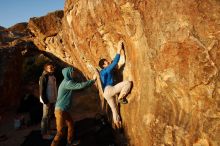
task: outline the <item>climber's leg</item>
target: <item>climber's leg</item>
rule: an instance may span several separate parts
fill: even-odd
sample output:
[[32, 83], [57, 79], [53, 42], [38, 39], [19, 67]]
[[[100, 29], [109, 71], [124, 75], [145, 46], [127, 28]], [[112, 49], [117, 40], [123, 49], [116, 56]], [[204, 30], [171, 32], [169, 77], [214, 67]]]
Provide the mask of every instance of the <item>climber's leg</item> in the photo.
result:
[[126, 101], [126, 96], [130, 90], [131, 89], [131, 85], [132, 85], [131, 81], [125, 81], [121, 82], [117, 84], [113, 87], [114, 89], [115, 94], [120, 93], [118, 99], [120, 101], [122, 102], [120, 103], [126, 103], [127, 99]]
[[117, 105], [114, 98], [114, 88], [111, 86], [107, 86], [104, 91], [104, 97], [107, 101], [110, 107], [112, 112], [113, 120], [116, 126], [119, 128], [121, 127], [121, 119], [119, 114]]

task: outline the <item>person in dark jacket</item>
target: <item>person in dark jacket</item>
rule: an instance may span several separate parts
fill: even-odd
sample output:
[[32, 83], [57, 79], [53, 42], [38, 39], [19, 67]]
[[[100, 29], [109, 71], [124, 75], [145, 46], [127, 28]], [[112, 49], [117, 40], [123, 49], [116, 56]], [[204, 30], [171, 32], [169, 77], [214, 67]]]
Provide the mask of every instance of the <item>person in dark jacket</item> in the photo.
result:
[[79, 140], [73, 140], [73, 119], [72, 119], [70, 114], [69, 111], [71, 109], [72, 101], [72, 91], [77, 90], [83, 89], [92, 85], [93, 85], [96, 80], [96, 75], [93, 76], [93, 80], [89, 80], [85, 82], [80, 82], [80, 83], [75, 81], [74, 78], [77, 77], [78, 72], [73, 70], [75, 69], [71, 67], [67, 67], [62, 70], [62, 75], [63, 73], [64, 78], [60, 85], [59, 86], [58, 91], [58, 95], [55, 107], [55, 115], [56, 119], [57, 133], [51, 145], [52, 146], [57, 146], [64, 135], [63, 130], [63, 128], [65, 125], [66, 124], [68, 128], [67, 139], [67, 144], [68, 146], [75, 145], [79, 144]]
[[56, 79], [54, 75], [54, 69], [55, 69], [54, 65], [50, 62], [44, 65], [44, 70], [41, 76], [40, 77], [39, 82], [40, 98], [40, 102], [43, 103], [43, 114], [41, 122], [41, 128], [42, 138], [45, 139], [52, 139], [53, 137], [50, 132], [50, 129], [51, 119], [53, 115], [54, 111], [54, 106], [56, 101], [57, 95], [57, 90]]
[[108, 103], [111, 109], [113, 117], [113, 121], [118, 129], [119, 128], [121, 127], [121, 117], [120, 117], [116, 102], [115, 101], [114, 96], [118, 94], [119, 94], [118, 99], [119, 103], [126, 104], [128, 103], [126, 96], [130, 90], [131, 88], [132, 82], [127, 80], [120, 82], [115, 85], [114, 86], [113, 79], [113, 71], [116, 67], [120, 59], [120, 55], [122, 51], [122, 49], [124, 54], [123, 46], [123, 42], [119, 40], [117, 53], [111, 64], [110, 64], [108, 60], [104, 59], [102, 59], [99, 61], [99, 65], [102, 69], [100, 72], [100, 76], [102, 87], [104, 93], [103, 94], [104, 97]]

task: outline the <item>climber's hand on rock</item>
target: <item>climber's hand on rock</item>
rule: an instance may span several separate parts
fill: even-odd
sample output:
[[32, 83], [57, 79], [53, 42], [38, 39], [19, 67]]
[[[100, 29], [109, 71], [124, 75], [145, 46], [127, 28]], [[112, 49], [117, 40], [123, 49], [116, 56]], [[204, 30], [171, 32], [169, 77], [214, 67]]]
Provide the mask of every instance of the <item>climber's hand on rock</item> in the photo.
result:
[[118, 43], [118, 47], [117, 50], [118, 48], [117, 52], [119, 55], [123, 47], [123, 40], [120, 40]]

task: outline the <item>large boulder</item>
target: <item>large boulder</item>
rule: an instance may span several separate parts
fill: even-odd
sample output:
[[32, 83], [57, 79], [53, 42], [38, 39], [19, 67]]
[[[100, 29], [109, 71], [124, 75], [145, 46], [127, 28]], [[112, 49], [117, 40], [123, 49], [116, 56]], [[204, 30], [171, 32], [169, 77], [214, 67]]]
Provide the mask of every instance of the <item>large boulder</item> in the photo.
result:
[[8, 108], [17, 107], [22, 96], [25, 94], [23, 88], [23, 84], [27, 84], [29, 82], [23, 83], [22, 83], [23, 75], [23, 62], [25, 58], [25, 54], [30, 52], [32, 53], [36, 53], [36, 49], [35, 45], [31, 42], [29, 42], [23, 41], [25, 42], [20, 42], [14, 45], [2, 46], [0, 46], [0, 71], [1, 69], [0, 76], [0, 90], [1, 88], [0, 97], [0, 106], [2, 111], [2, 108]]
[[[73, 62], [73, 60], [71, 56], [71, 49], [66, 48], [65, 42], [63, 40], [62, 19], [63, 21], [64, 12], [60, 10], [53, 12], [49, 13], [45, 16], [39, 17], [35, 17], [30, 19], [28, 26], [33, 35], [32, 39], [34, 43], [40, 50], [44, 52], [58, 64], [59, 64], [64, 67], [64, 66], [73, 65], [73, 63], [77, 63], [78, 62]], [[74, 93], [74, 98], [73, 103], [72, 113], [73, 118], [78, 120], [87, 117], [94, 116], [99, 110], [100, 109], [98, 105], [98, 97], [97, 90], [92, 89], [94, 90], [89, 89], [81, 91]], [[86, 77], [83, 75], [86, 75], [82, 73], [80, 79], [79, 77], [79, 81], [84, 81]], [[80, 69], [78, 72], [81, 73]], [[76, 68], [77, 70], [77, 66], [75, 66]]]
[[[1, 69], [0, 76], [0, 112], [5, 109], [10, 108], [15, 108], [18, 106], [21, 99], [25, 94], [33, 94], [38, 95], [34, 89], [38, 89], [38, 79], [40, 75], [36, 76], [33, 75], [37, 74], [30, 71], [32, 74], [26, 72], [29, 68], [24, 65], [28, 57], [32, 57], [37, 55], [40, 53], [32, 41], [30, 32], [26, 25], [29, 23], [19, 23], [9, 28], [0, 28], [0, 71]], [[26, 90], [26, 88], [31, 88], [29, 87], [34, 86], [32, 90]], [[29, 78], [28, 80], [25, 78]], [[31, 75], [31, 77], [28, 76]], [[36, 80], [37, 77], [37, 82]]]
[[[27, 23], [20, 23], [15, 25], [10, 28], [5, 28], [1, 27], [0, 30], [0, 70], [1, 68], [0, 77], [0, 90], [1, 88], [0, 97], [0, 107], [12, 107], [19, 104], [19, 99], [21, 96], [21, 87], [22, 65], [23, 56], [22, 58], [22, 52], [26, 50], [31, 42], [27, 43], [25, 42], [27, 41], [22, 40], [23, 36], [28, 36], [28, 34]], [[18, 34], [22, 35], [20, 36], [16, 35]]]
[[[53, 54], [67, 63], [73, 65], [83, 72], [86, 77], [91, 77], [98, 63], [101, 58], [113, 59], [116, 52], [117, 43], [120, 39], [124, 39], [126, 58], [126, 62], [125, 67], [122, 73], [124, 80], [133, 80], [133, 88], [130, 95], [128, 96], [129, 104], [120, 108], [126, 135], [130, 145], [141, 146], [163, 146], [168, 145], [183, 146], [220, 145], [220, 112], [220, 94], [219, 90], [220, 80], [219, 76], [220, 62], [218, 58], [220, 47], [220, 2], [217, 0], [196, 1], [178, 0], [169, 1], [149, 0], [136, 1], [130, 0], [116, 1], [106, 0], [101, 1], [67, 0], [65, 4], [64, 13], [64, 17], [56, 16], [55, 23], [58, 28], [52, 28], [52, 34], [50, 28], [46, 31], [42, 31], [42, 27], [47, 28], [52, 24], [43, 22], [44, 26], [34, 25], [29, 25], [32, 32], [35, 36], [35, 44], [43, 50]], [[40, 19], [44, 22], [44, 17]]]
[[45, 16], [39, 17], [34, 17], [29, 20], [28, 28], [29, 28], [33, 35], [32, 39], [33, 39], [34, 44], [41, 50], [45, 52], [53, 54], [62, 60], [63, 60], [66, 62], [65, 53], [63, 50], [65, 47], [63, 42], [62, 31], [62, 19], [64, 14], [62, 10], [57, 10], [57, 11], [49, 13]]

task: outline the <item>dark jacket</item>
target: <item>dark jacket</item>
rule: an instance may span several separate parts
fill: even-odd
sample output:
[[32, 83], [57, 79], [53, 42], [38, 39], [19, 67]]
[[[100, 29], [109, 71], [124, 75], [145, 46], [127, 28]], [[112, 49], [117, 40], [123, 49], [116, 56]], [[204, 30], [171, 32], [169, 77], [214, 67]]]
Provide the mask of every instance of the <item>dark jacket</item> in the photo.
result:
[[47, 72], [44, 71], [40, 77], [39, 80], [39, 87], [40, 97], [43, 101], [44, 104], [48, 104], [49, 102], [46, 91], [48, 90], [46, 89], [47, 87], [49, 74], [48, 76]]

